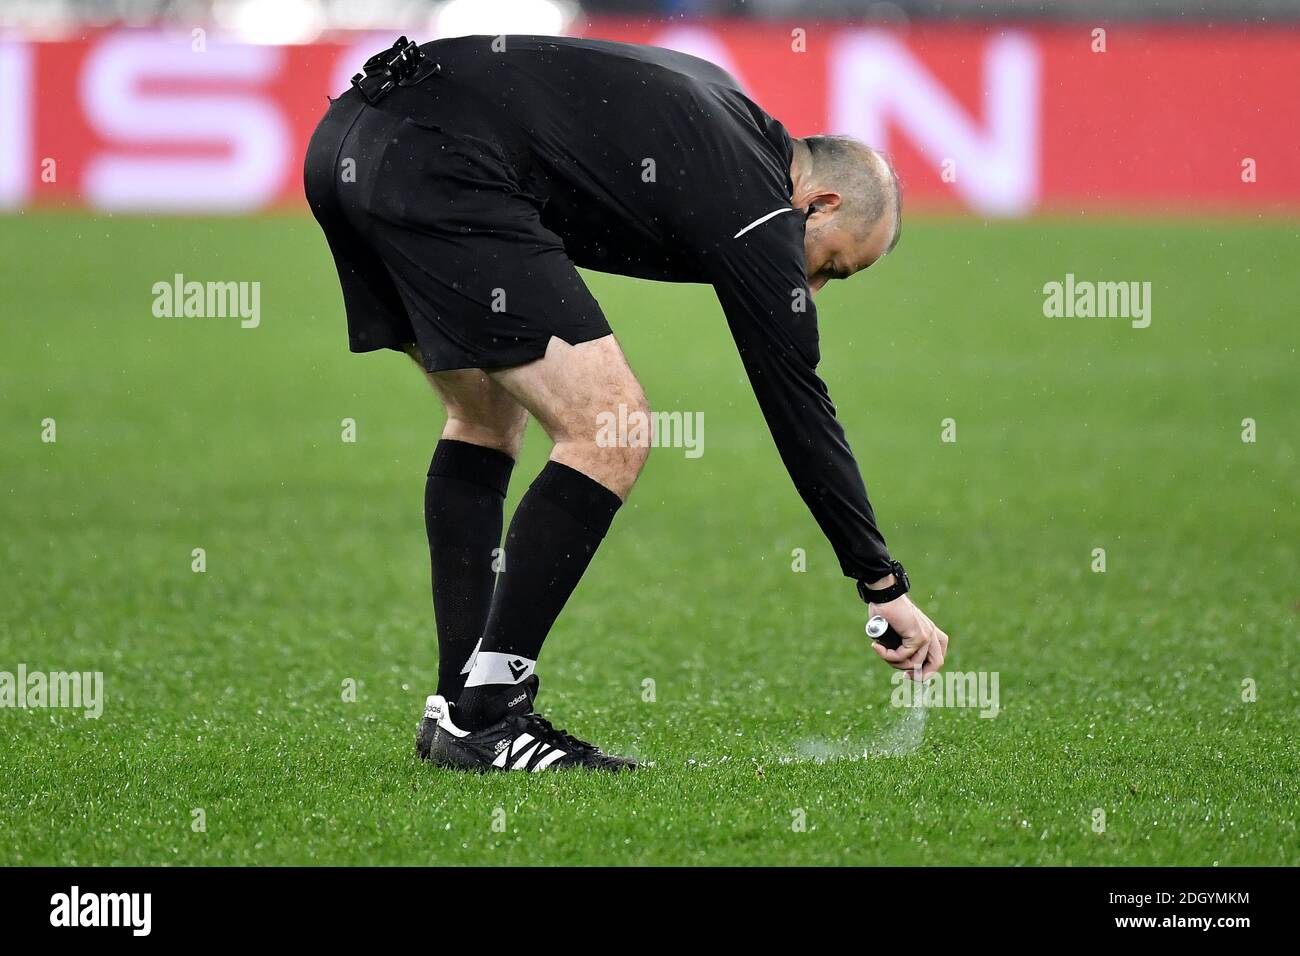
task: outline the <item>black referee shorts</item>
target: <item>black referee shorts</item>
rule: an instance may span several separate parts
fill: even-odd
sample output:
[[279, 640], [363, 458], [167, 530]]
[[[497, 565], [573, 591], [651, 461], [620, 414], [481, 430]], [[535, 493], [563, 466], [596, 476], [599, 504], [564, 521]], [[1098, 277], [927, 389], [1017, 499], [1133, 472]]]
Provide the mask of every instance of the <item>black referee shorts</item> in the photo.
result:
[[399, 88], [372, 106], [354, 88], [332, 102], [309, 143], [304, 174], [307, 199], [333, 254], [343, 293], [352, 352], [417, 345], [427, 371], [513, 366], [542, 357], [551, 335], [573, 344], [609, 335], [610, 327], [556, 235], [540, 223], [541, 198], [525, 190], [531, 159], [517, 132], [490, 121], [473, 97], [436, 75], [416, 86]]

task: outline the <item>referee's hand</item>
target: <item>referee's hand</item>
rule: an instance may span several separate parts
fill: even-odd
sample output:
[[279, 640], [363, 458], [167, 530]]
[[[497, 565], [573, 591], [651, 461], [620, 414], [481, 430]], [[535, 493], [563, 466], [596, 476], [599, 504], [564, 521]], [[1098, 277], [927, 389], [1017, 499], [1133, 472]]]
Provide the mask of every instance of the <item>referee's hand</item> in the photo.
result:
[[911, 680], [926, 681], [943, 666], [950, 638], [933, 623], [929, 617], [905, 594], [891, 602], [870, 605], [871, 613], [884, 617], [903, 640], [897, 649], [888, 649], [873, 641], [872, 646], [877, 655], [894, 667], [908, 672]]

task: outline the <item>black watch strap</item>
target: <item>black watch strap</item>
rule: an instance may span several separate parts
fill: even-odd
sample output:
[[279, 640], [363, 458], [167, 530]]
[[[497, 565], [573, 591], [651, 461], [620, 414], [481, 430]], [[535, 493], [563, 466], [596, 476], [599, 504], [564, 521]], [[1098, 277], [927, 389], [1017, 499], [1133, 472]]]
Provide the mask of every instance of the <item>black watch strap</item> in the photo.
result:
[[874, 590], [868, 587], [866, 582], [860, 579], [857, 583], [858, 593], [865, 603], [881, 604], [890, 602], [907, 593], [910, 589], [910, 582], [903, 566], [898, 561], [890, 561], [891, 572], [896, 579], [894, 584], [882, 589]]

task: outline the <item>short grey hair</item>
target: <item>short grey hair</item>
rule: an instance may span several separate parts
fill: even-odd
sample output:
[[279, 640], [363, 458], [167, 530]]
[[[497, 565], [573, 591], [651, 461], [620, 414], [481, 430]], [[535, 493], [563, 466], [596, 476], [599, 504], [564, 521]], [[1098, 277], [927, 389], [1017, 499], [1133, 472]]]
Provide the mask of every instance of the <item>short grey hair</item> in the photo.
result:
[[842, 210], [859, 234], [864, 234], [892, 208], [894, 214], [894, 230], [887, 251], [892, 251], [901, 236], [901, 192], [898, 177], [887, 157], [882, 153], [851, 137], [842, 135], [816, 135], [804, 138], [802, 142], [808, 147], [812, 160], [812, 174], [818, 185], [836, 190], [843, 198]]

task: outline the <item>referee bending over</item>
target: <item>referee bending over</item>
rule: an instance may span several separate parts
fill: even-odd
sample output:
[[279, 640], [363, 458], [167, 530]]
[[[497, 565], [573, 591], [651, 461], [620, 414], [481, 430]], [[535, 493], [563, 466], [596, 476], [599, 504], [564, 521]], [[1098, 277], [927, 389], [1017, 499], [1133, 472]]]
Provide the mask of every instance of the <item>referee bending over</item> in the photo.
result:
[[[635, 766], [555, 728], [534, 710], [539, 649], [638, 477], [649, 447], [606, 447], [597, 441], [598, 415], [619, 406], [648, 413], [645, 397], [599, 307], [574, 266], [642, 278], [713, 285], [778, 451], [799, 493], [863, 597], [904, 639], [896, 651], [872, 645], [893, 666], [926, 678], [942, 665], [949, 640], [909, 598], [903, 567], [892, 561], [826, 388], [816, 373], [820, 347], [812, 292], [871, 266], [898, 243], [901, 215], [898, 180], [878, 152], [843, 136], [792, 137], [716, 66], [687, 55], [651, 47], [551, 36], [449, 38], [418, 47], [403, 40], [370, 61], [351, 89], [332, 102], [311, 139], [305, 165], [306, 197], [327, 238], [342, 283], [351, 350], [404, 349], [419, 363], [447, 410], [447, 421], [427, 474], [425, 507], [439, 648], [438, 693], [429, 698], [417, 741], [420, 755], [442, 765], [471, 769], [628, 768]], [[491, 555], [501, 543], [504, 497], [529, 413], [555, 443], [548, 462], [523, 496], [506, 533], [507, 572], [496, 578]]]

